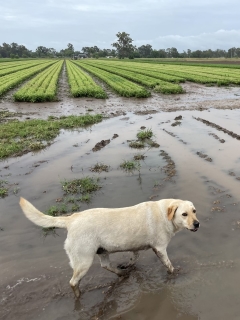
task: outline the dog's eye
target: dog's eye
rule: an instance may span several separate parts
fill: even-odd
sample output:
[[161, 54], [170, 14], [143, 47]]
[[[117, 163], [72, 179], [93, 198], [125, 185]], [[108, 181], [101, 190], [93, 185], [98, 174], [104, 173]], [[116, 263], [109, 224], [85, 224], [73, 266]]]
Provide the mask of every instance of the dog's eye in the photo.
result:
[[187, 216], [188, 214], [187, 213], [183, 213], [182, 216]]
[[196, 210], [194, 208], [193, 213], [196, 213]]

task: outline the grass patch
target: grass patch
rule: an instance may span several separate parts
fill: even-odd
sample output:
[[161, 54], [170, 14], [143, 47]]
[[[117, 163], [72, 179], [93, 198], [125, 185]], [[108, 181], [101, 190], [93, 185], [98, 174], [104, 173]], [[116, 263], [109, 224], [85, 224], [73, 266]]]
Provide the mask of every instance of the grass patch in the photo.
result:
[[148, 139], [152, 138], [153, 134], [152, 130], [150, 129], [145, 129], [147, 130], [142, 130], [137, 133], [137, 138], [142, 141], [146, 139]]
[[132, 141], [129, 143], [129, 147], [133, 148], [138, 149], [144, 148], [145, 146], [143, 141]]
[[0, 190], [0, 197], [3, 198], [8, 195], [8, 189], [7, 189], [3, 187], [1, 187]]
[[76, 194], [80, 193], [81, 194], [85, 194], [90, 193], [96, 191], [100, 189], [100, 187], [98, 183], [98, 179], [87, 177], [80, 179], [68, 180], [70, 181], [65, 180], [61, 182], [62, 186], [62, 190], [63, 189], [65, 193], [70, 194]]
[[[129, 147], [138, 149], [145, 148], [146, 144], [150, 146], [150, 148], [153, 147], [158, 148], [160, 145], [154, 141], [152, 140], [153, 134], [152, 130], [150, 129], [143, 129], [145, 130], [140, 130], [137, 134], [137, 136], [138, 140], [134, 140], [130, 141], [129, 146]], [[143, 158], [137, 159], [137, 157], [133, 159], [136, 160], [141, 160], [145, 158]], [[128, 141], [129, 143], [129, 140]]]
[[[91, 177], [86, 177], [81, 179], [67, 180], [62, 181], [61, 184], [63, 190], [65, 194], [63, 197], [56, 199], [56, 202], [62, 202], [52, 206], [44, 213], [51, 216], [57, 216], [65, 214], [70, 213], [78, 212], [81, 206], [79, 202], [83, 202], [88, 203], [91, 201], [91, 197], [90, 193], [94, 192], [100, 189], [102, 187], [98, 183], [99, 179]], [[43, 236], [45, 237], [50, 234], [57, 236], [56, 229], [58, 229], [54, 227], [52, 228], [42, 228]]]
[[41, 120], [37, 119], [25, 121], [20, 121], [16, 120], [11, 122], [2, 124], [0, 127], [0, 160], [11, 156], [19, 156], [26, 153], [43, 149], [51, 144], [52, 140], [57, 137], [61, 129], [73, 129], [81, 127], [85, 127], [102, 121], [102, 115], [90, 115], [88, 114], [83, 116], [65, 116], [58, 118], [49, 117], [49, 120]]
[[8, 184], [8, 182], [4, 180], [0, 180], [0, 197], [3, 198], [8, 195], [8, 188], [5, 187], [6, 184]]
[[81, 196], [78, 200], [82, 202], [90, 203], [89, 202], [91, 201], [91, 197], [90, 194], [86, 194], [86, 195]]
[[141, 153], [134, 155], [133, 159], [136, 161], [144, 160], [146, 156], [143, 155], [145, 154], [139, 154]]
[[102, 171], [107, 172], [109, 171], [109, 167], [111, 167], [102, 163], [97, 163], [97, 164], [90, 168], [91, 173], [92, 172], [96, 172], [101, 173]]
[[139, 162], [135, 161], [128, 161], [124, 160], [124, 162], [120, 164], [120, 168], [127, 172], [132, 172], [136, 170], [140, 171], [138, 170], [140, 170], [140, 166]]

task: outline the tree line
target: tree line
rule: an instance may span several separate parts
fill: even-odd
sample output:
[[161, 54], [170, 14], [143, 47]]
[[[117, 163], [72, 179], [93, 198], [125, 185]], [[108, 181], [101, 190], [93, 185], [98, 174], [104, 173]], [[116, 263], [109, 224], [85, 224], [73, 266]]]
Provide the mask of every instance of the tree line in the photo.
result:
[[66, 48], [59, 51], [53, 48], [49, 48], [42, 46], [38, 46], [35, 51], [29, 50], [23, 45], [19, 45], [15, 43], [8, 44], [4, 42], [0, 47], [0, 58], [38, 58], [69, 57], [73, 58], [79, 56], [93, 58], [116, 57], [121, 59], [126, 58], [134, 59], [135, 58], [223, 58], [240, 58], [240, 48], [233, 47], [226, 50], [221, 49], [211, 50], [212, 49], [204, 50], [197, 50], [193, 51], [189, 49], [180, 53], [175, 47], [164, 49], [153, 49], [152, 45], [148, 44], [137, 47], [133, 45], [133, 40], [127, 32], [118, 32], [116, 35], [118, 40], [112, 44], [113, 49], [101, 49], [96, 46], [90, 47], [83, 47], [81, 51], [75, 51], [74, 46], [70, 43], [68, 43]]

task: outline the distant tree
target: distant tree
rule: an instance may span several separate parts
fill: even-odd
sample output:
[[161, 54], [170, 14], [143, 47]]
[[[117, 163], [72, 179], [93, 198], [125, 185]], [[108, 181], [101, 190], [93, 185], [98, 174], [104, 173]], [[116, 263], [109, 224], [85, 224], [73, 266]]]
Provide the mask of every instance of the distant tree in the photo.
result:
[[162, 49], [158, 50], [159, 54], [159, 58], [166, 58], [167, 57], [167, 53], [165, 49]]
[[43, 57], [47, 55], [48, 51], [49, 50], [45, 47], [43, 46], [39, 46], [36, 48], [36, 52], [38, 56], [39, 57]]
[[178, 57], [183, 58], [187, 58], [188, 56], [187, 52], [185, 51], [184, 51], [178, 55], [180, 56]]
[[74, 46], [70, 43], [67, 44], [67, 49], [73, 52], [74, 52]]
[[191, 56], [193, 58], [202, 58], [202, 51], [200, 50], [195, 50], [197, 51], [192, 51]]
[[84, 53], [89, 57], [93, 57], [93, 55], [100, 52], [101, 50], [96, 46], [92, 47], [84, 47], [82, 48], [82, 52]]
[[151, 58], [159, 58], [160, 57], [159, 52], [160, 51], [153, 49], [155, 50], [152, 50], [151, 54]]
[[118, 32], [116, 35], [118, 39], [117, 42], [113, 43], [112, 46], [116, 48], [117, 54], [117, 56], [121, 59], [125, 57], [127, 57], [131, 54], [136, 50], [136, 46], [135, 48], [132, 43], [133, 41], [133, 40], [128, 33], [124, 32]]
[[138, 46], [138, 51], [140, 55], [140, 57], [146, 58], [150, 58], [151, 56], [151, 54], [153, 50], [151, 45], [149, 44], [145, 45], [143, 45], [139, 47]]

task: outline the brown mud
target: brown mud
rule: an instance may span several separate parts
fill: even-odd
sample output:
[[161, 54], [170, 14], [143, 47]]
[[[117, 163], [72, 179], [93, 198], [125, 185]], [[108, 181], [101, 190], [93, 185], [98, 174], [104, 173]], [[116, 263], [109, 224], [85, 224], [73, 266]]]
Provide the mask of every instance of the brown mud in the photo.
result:
[[[71, 131], [63, 130], [52, 145], [40, 152], [2, 161], [0, 165], [0, 179], [18, 187], [16, 191], [1, 199], [0, 222], [0, 318], [8, 320], [56, 319], [131, 319], [191, 319], [239, 319], [239, 301], [240, 291], [238, 282], [240, 266], [239, 238], [240, 234], [240, 203], [239, 199], [240, 175], [240, 141], [228, 131], [240, 136], [240, 120], [239, 97], [239, 88], [226, 88], [206, 87], [186, 83], [193, 92], [178, 97], [155, 95], [151, 98], [142, 100], [120, 98], [115, 96], [104, 101], [66, 98], [62, 102], [42, 104], [14, 104], [7, 101], [0, 104], [1, 108], [16, 112], [33, 112], [32, 116], [45, 118], [49, 115], [85, 114], [88, 109], [93, 109], [95, 113], [102, 112], [113, 117], [87, 129]], [[173, 238], [168, 248], [169, 257], [174, 266], [180, 266], [178, 276], [169, 277], [155, 254], [150, 250], [141, 252], [138, 262], [127, 278], [122, 279], [101, 268], [97, 256], [89, 271], [80, 284], [82, 294], [80, 302], [75, 303], [69, 283], [72, 271], [63, 247], [66, 231], [57, 228], [57, 235], [43, 238], [41, 230], [25, 218], [19, 207], [19, 196], [24, 196], [43, 212], [63, 197], [60, 181], [74, 179], [92, 175], [99, 178], [101, 189], [96, 192], [89, 204], [82, 203], [80, 210], [96, 207], [125, 207], [144, 201], [166, 198], [190, 199], [195, 205], [201, 226], [197, 233], [182, 231]], [[129, 147], [127, 140], [134, 140], [141, 127], [152, 128], [154, 139], [160, 146], [156, 148], [133, 149]], [[119, 168], [123, 160], [133, 160], [136, 156], [140, 164], [138, 172], [126, 173]], [[131, 255], [127, 252], [111, 255], [112, 264], [126, 263]], [[110, 143], [96, 153], [91, 149], [100, 141], [110, 139]], [[109, 169], [92, 171], [96, 164], [104, 164]], [[171, 126], [177, 119], [182, 125]], [[196, 120], [204, 119], [213, 125]], [[205, 161], [209, 156], [213, 162]], [[139, 111], [143, 114], [133, 114]]]
[[108, 89], [108, 99], [80, 98], [74, 98], [70, 96], [65, 67], [64, 66], [59, 82], [58, 97], [59, 101], [48, 103], [25, 103], [13, 102], [9, 94], [0, 100], [0, 110], [8, 110], [12, 112], [16, 112], [23, 113], [22, 119], [31, 118], [42, 118], [46, 119], [49, 116], [69, 115], [74, 114], [74, 115], [85, 114], [86, 112], [93, 113], [101, 113], [111, 117], [121, 115], [125, 115], [126, 112], [133, 112], [138, 115], [145, 115], [149, 114], [148, 121], [156, 113], [164, 111], [169, 112], [184, 110], [207, 110], [211, 108], [222, 109], [235, 109], [240, 107], [240, 87], [207, 87], [199, 84], [186, 82], [182, 84], [186, 94], [168, 95], [153, 93], [151, 97], [143, 99], [126, 98], [120, 97], [113, 92]]

